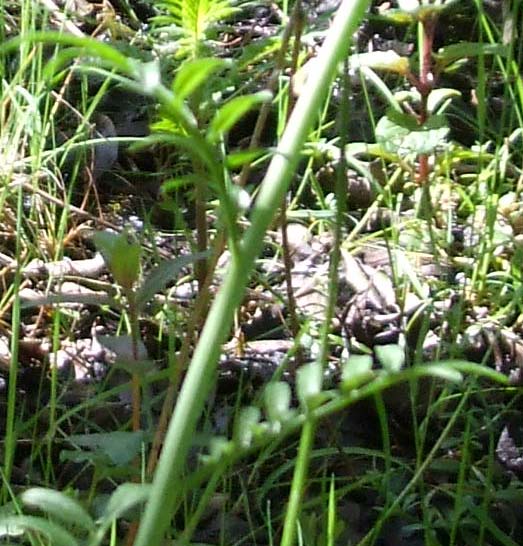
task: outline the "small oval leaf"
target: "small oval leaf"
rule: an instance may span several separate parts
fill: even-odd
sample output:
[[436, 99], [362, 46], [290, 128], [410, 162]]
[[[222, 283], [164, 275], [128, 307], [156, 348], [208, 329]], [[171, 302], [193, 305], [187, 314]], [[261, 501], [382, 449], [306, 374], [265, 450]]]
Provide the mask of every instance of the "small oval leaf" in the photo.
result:
[[402, 368], [405, 362], [405, 352], [403, 348], [396, 344], [390, 344], [388, 345], [376, 346], [374, 349], [376, 356], [378, 360], [385, 370], [392, 373], [399, 372]]
[[254, 406], [250, 406], [242, 408], [235, 423], [234, 440], [240, 447], [247, 448], [251, 445], [253, 437], [253, 428], [259, 423], [261, 415], [260, 409]]
[[310, 409], [314, 406], [318, 396], [321, 392], [323, 379], [323, 372], [321, 364], [317, 362], [312, 362], [302, 366], [297, 370], [296, 385], [298, 398], [303, 408]]
[[291, 399], [291, 389], [287, 382], [274, 382], [267, 385], [264, 392], [264, 397], [265, 407], [268, 419], [272, 423], [285, 421], [288, 417]]
[[344, 364], [342, 370], [342, 377], [341, 388], [345, 391], [347, 391], [358, 387], [372, 378], [373, 374], [372, 370], [373, 360], [370, 355], [351, 355]]

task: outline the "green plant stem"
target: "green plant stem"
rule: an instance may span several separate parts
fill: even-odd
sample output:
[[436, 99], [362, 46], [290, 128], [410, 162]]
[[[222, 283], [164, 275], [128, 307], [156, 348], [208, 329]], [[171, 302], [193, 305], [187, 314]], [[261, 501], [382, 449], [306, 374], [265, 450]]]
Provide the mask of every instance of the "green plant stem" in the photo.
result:
[[[128, 308], [130, 324], [130, 331], [132, 343], [132, 352], [133, 360], [138, 362], [139, 358], [139, 343], [140, 335], [137, 309], [136, 302], [136, 292], [131, 288], [125, 291], [128, 304]], [[141, 429], [141, 385], [139, 373], [132, 373], [132, 430], [135, 432]]]
[[295, 540], [296, 528], [304, 491], [306, 484], [307, 472], [314, 439], [316, 421], [309, 415], [302, 429], [296, 464], [291, 487], [290, 495], [285, 518], [281, 546], [292, 546]]
[[[290, 325], [292, 336], [296, 339], [299, 334], [300, 328], [297, 312], [297, 306], [292, 283], [292, 259], [288, 241], [287, 222], [287, 209], [284, 197], [280, 213], [280, 227], [282, 243], [282, 255], [284, 267], [285, 282], [287, 295], [287, 303]], [[291, 21], [294, 29], [294, 41], [292, 53], [291, 76], [291, 84], [289, 85], [288, 104], [288, 112], [292, 112], [295, 101], [293, 90], [292, 80], [297, 71], [301, 41], [302, 32], [304, 23], [304, 17], [301, 0], [296, 0], [293, 10]], [[303, 357], [300, 347], [297, 352], [293, 367], [297, 367], [301, 364]]]
[[[17, 267], [14, 275], [13, 286], [14, 296], [12, 310], [12, 325], [11, 344], [10, 349], [11, 353], [7, 399], [7, 411], [5, 425], [4, 448], [4, 466], [3, 473], [5, 477], [5, 483], [9, 483], [15, 455], [16, 445], [16, 432], [15, 427], [16, 399], [20, 329], [20, 321], [21, 313], [19, 292], [22, 279], [21, 252], [22, 254], [21, 237], [16, 237], [16, 245]], [[17, 232], [22, 233], [23, 205], [23, 192], [19, 187], [17, 197]], [[2, 488], [3, 496], [2, 501], [6, 501], [7, 497], [5, 488]]]
[[221, 352], [221, 346], [230, 330], [235, 309], [240, 303], [253, 264], [262, 247], [264, 234], [284, 196], [312, 122], [335, 75], [339, 62], [347, 55], [350, 43], [346, 36], [351, 36], [361, 19], [368, 4], [368, 0], [344, 0], [340, 7], [318, 56], [316, 77], [300, 97], [292, 114], [277, 151], [270, 164], [252, 214], [252, 223], [239, 244], [240, 253], [234, 253], [222, 287], [211, 309], [197, 346], [168, 429], [162, 454], [154, 477], [152, 491], [136, 539], [135, 546], [148, 546], [160, 544], [166, 529], [172, 517], [172, 510], [176, 502], [177, 481], [181, 476], [197, 422], [203, 410], [205, 399], [212, 385], [215, 368]]

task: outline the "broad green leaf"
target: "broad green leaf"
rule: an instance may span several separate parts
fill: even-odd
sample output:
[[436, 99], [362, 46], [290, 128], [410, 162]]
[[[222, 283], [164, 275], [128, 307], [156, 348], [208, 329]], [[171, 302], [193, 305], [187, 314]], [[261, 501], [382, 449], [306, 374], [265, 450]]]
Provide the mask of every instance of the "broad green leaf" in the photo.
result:
[[280, 422], [284, 421], [288, 418], [291, 399], [291, 390], [289, 384], [286, 382], [280, 381], [267, 384], [265, 389], [264, 396], [265, 407], [268, 419], [272, 423]]
[[198, 88], [214, 73], [225, 68], [231, 64], [224, 59], [214, 58], [202, 58], [184, 62], [177, 73], [173, 83], [173, 91], [180, 100], [184, 100], [188, 97]]
[[373, 377], [372, 367], [373, 365], [373, 358], [369, 355], [351, 355], [344, 364], [342, 370], [342, 375], [341, 386], [342, 390], [347, 391], [358, 387], [366, 382]]
[[296, 380], [296, 387], [298, 398], [303, 408], [310, 409], [314, 406], [318, 396], [321, 392], [323, 379], [323, 370], [321, 365], [317, 362], [313, 362], [302, 365], [297, 371]]
[[104, 433], [98, 433], [79, 435], [73, 435], [68, 438], [71, 443], [94, 451], [98, 451], [107, 456], [113, 465], [125, 465], [130, 463], [141, 451], [141, 447], [145, 437], [143, 431], [132, 432], [118, 431]]
[[138, 279], [140, 272], [140, 266], [141, 246], [137, 243], [129, 241], [129, 236], [125, 231], [119, 234], [107, 231], [101, 231], [94, 234], [93, 239], [96, 246], [103, 256], [116, 282], [126, 290], [130, 290]]
[[136, 357], [141, 360], [147, 358], [148, 354], [145, 345], [142, 340], [138, 340], [136, 348], [137, 354], [134, 354], [134, 344], [132, 336], [124, 334], [122, 335], [107, 335], [97, 336], [98, 341], [104, 349], [115, 353], [116, 357], [125, 360], [130, 360]]
[[[404, 117], [397, 117], [393, 120], [387, 116], [383, 116], [379, 121], [376, 127], [376, 138], [379, 144], [383, 147], [385, 151], [402, 156], [413, 154], [431, 154], [436, 148], [444, 143], [449, 131], [446, 120], [444, 116], [433, 116], [423, 125], [415, 126]], [[402, 122], [397, 124], [396, 120]]]
[[393, 109], [389, 109], [386, 115], [387, 119], [394, 123], [396, 125], [409, 131], [417, 131], [420, 127], [415, 117], [411, 115], [404, 112], [399, 112]]
[[368, 53], [356, 54], [350, 56], [350, 69], [358, 69], [362, 67], [368, 67], [380, 71], [384, 71], [396, 73], [401, 75], [405, 75], [410, 71], [409, 64], [409, 58], [401, 56], [392, 50], [386, 51], [377, 51]]
[[139, 310], [158, 293], [162, 291], [169, 283], [176, 279], [182, 269], [188, 265], [208, 256], [207, 251], [184, 256], [180, 256], [176, 258], [162, 262], [151, 271], [137, 291], [136, 298], [136, 305]]
[[31, 488], [22, 493], [21, 498], [24, 504], [37, 508], [51, 516], [67, 524], [81, 527], [87, 531], [92, 531], [95, 527], [93, 520], [87, 512], [79, 502], [64, 493], [52, 489], [42, 488]]
[[124, 483], [116, 488], [112, 494], [102, 516], [102, 524], [109, 524], [123, 515], [132, 508], [147, 501], [149, 497], [152, 486], [149, 484]]
[[374, 350], [378, 360], [385, 370], [392, 373], [399, 372], [402, 368], [405, 362], [405, 349], [396, 344], [391, 344], [387, 345], [376, 346]]
[[272, 100], [272, 94], [267, 91], [261, 91], [257, 93], [244, 96], [235, 97], [222, 106], [215, 114], [210, 124], [207, 135], [210, 141], [215, 142], [226, 133], [250, 110], [258, 104]]
[[0, 536], [19, 536], [24, 533], [29, 532], [34, 532], [42, 534], [48, 538], [49, 542], [52, 546], [78, 546], [78, 542], [74, 536], [61, 526], [54, 522], [41, 517], [21, 515], [17, 516], [9, 516], [0, 518]]

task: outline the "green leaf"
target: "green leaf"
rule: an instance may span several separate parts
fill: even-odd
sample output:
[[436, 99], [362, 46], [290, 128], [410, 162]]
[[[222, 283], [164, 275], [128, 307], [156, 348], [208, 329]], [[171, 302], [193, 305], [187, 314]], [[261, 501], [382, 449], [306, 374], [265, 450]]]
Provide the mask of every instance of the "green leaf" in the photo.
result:
[[403, 57], [392, 50], [386, 51], [377, 51], [366, 53], [350, 55], [350, 69], [358, 69], [362, 67], [367, 67], [376, 70], [396, 73], [401, 75], [405, 75], [410, 71], [409, 60], [407, 57]]
[[60, 45], [70, 46], [81, 49], [86, 57], [89, 56], [97, 57], [105, 61], [110, 67], [130, 76], [135, 77], [139, 74], [139, 67], [141, 63], [120, 53], [117, 49], [105, 43], [90, 37], [80, 37], [70, 34], [48, 31], [28, 33], [21, 37], [17, 37], [5, 43], [0, 45], [0, 54], [4, 54], [18, 49], [22, 43], [46, 43]]
[[427, 365], [430, 369], [430, 373], [434, 376], [449, 381], [457, 383], [461, 382], [463, 379], [463, 375], [459, 370], [454, 369], [442, 362], [440, 363], [435, 363]]
[[136, 352], [137, 354], [134, 353], [134, 342], [131, 335], [124, 334], [122, 335], [105, 335], [97, 336], [97, 340], [104, 349], [115, 353], [117, 359], [126, 360], [131, 360], [136, 357], [141, 360], [147, 359], [148, 355], [145, 345], [141, 339], [137, 341]]
[[235, 448], [234, 442], [230, 441], [224, 436], [214, 436], [210, 439], [209, 448], [209, 454], [205, 461], [217, 463], [225, 457], [229, 457], [234, 452]]
[[405, 362], [405, 349], [396, 344], [391, 344], [387, 345], [376, 346], [374, 350], [378, 360], [385, 370], [392, 373], [399, 372], [402, 368]]
[[160, 189], [162, 196], [169, 193], [174, 192], [180, 189], [184, 189], [190, 186], [194, 186], [197, 182], [201, 180], [201, 176], [194, 174], [186, 174], [188, 175], [179, 176], [175, 178], [167, 180], [163, 182]]
[[150, 145], [159, 144], [182, 148], [192, 157], [202, 160], [209, 169], [213, 169], [215, 167], [216, 159], [216, 152], [203, 138], [200, 140], [193, 137], [182, 134], [172, 134], [168, 132], [153, 134], [143, 140], [145, 141]]
[[181, 270], [188, 265], [198, 260], [208, 257], [209, 252], [200, 252], [193, 254], [184, 256], [180, 256], [171, 260], [167, 260], [162, 262], [151, 271], [137, 291], [136, 298], [136, 305], [139, 310], [158, 293], [162, 291], [169, 283], [176, 279]]
[[289, 384], [286, 382], [279, 381], [277, 382], [269, 383], [266, 387], [264, 393], [265, 410], [268, 418], [271, 423], [275, 423], [284, 421], [288, 418], [291, 399], [291, 390]]
[[136, 506], [145, 502], [148, 500], [152, 487], [150, 484], [146, 484], [124, 483], [116, 488], [112, 494], [102, 516], [102, 525], [109, 525], [128, 511]]
[[435, 56], [439, 65], [446, 66], [460, 59], [482, 55], [492, 55], [507, 56], [507, 47], [500, 44], [494, 44], [470, 42], [459, 42], [461, 43], [452, 44], [439, 49]]
[[396, 125], [411, 132], [414, 131], [419, 130], [420, 126], [417, 121], [415, 117], [410, 114], [392, 109], [388, 109], [386, 115], [387, 119], [392, 122]]
[[140, 264], [141, 248], [139, 244], [129, 241], [129, 235], [125, 231], [119, 234], [108, 231], [101, 231], [94, 234], [93, 239], [96, 246], [103, 256], [116, 282], [126, 290], [130, 290], [138, 279], [140, 272]]
[[226, 159], [225, 157], [227, 167], [232, 170], [239, 168], [246, 164], [251, 163], [260, 158], [264, 154], [268, 152], [263, 149], [251, 149], [249, 150], [243, 150], [231, 152], [228, 153]]
[[318, 396], [321, 392], [323, 379], [323, 372], [321, 364], [317, 362], [312, 362], [302, 366], [297, 370], [296, 383], [296, 387], [298, 398], [303, 408], [308, 409], [312, 409], [317, 401]]
[[184, 100], [188, 97], [208, 79], [212, 74], [229, 66], [231, 63], [224, 59], [214, 58], [202, 58], [184, 62], [177, 73], [173, 83], [173, 91], [180, 100]]
[[379, 144], [383, 147], [385, 151], [402, 156], [412, 154], [431, 154], [436, 148], [444, 143], [449, 131], [446, 119], [443, 115], [433, 116], [424, 124], [417, 126], [404, 115], [397, 115], [398, 113], [392, 110], [389, 114], [381, 118], [376, 127], [376, 138]]
[[67, 524], [81, 527], [87, 531], [91, 531], [95, 529], [94, 523], [91, 517], [79, 502], [64, 493], [52, 489], [42, 488], [31, 488], [22, 493], [21, 498], [24, 504], [37, 508], [55, 518]]
[[249, 407], [242, 408], [235, 423], [234, 434], [234, 441], [242, 448], [247, 448], [251, 445], [253, 437], [253, 430], [260, 421], [261, 413], [260, 408], [253, 406], [247, 406]]
[[78, 546], [78, 542], [74, 536], [61, 526], [53, 522], [43, 518], [34, 516], [18, 515], [20, 516], [9, 516], [0, 518], [0, 536], [19, 536], [24, 533], [29, 532], [33, 532], [40, 533], [47, 537], [51, 546]]
[[71, 443], [79, 446], [88, 448], [94, 451], [98, 451], [107, 456], [113, 465], [124, 465], [128, 464], [141, 452], [141, 448], [145, 438], [144, 431], [129, 432], [121, 431], [114, 431], [106, 433], [98, 433], [79, 435], [72, 435], [68, 439]]
[[[427, 101], [427, 109], [431, 114], [436, 112], [437, 109], [444, 103], [448, 103], [453, 98], [460, 97], [462, 93], [455, 89], [449, 88], [439, 88], [430, 92]], [[444, 110], [445, 108], [441, 109]]]
[[177, 56], [199, 57], [204, 43], [208, 38], [211, 31], [219, 21], [225, 20], [237, 11], [230, 0], [160, 0], [156, 5], [165, 10], [169, 14], [159, 18], [153, 19], [153, 23], [174, 24], [179, 32], [177, 40], [178, 51]]
[[236, 97], [229, 101], [216, 112], [210, 124], [207, 134], [209, 141], [215, 142], [226, 133], [250, 110], [258, 104], [272, 100], [272, 94], [268, 91], [260, 91], [259, 93]]
[[342, 375], [341, 386], [342, 390], [347, 391], [357, 388], [372, 378], [374, 374], [372, 370], [373, 360], [370, 355], [351, 355], [344, 364], [342, 370]]

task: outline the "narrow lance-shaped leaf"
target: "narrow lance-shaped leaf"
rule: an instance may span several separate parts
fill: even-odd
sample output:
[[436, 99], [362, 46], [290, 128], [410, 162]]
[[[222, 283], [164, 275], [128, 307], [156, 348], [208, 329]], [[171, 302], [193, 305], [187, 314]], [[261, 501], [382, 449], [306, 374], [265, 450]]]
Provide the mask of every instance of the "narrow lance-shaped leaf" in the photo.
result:
[[216, 141], [227, 132], [250, 110], [257, 104], [268, 101], [272, 99], [272, 94], [268, 91], [261, 91], [254, 94], [237, 97], [229, 101], [218, 110], [212, 120], [207, 134], [210, 141]]
[[178, 71], [174, 80], [172, 90], [181, 101], [188, 97], [198, 88], [214, 73], [225, 68], [231, 64], [225, 59], [211, 58], [202, 58], [184, 62]]
[[124, 55], [115, 48], [105, 43], [90, 37], [80, 37], [69, 34], [50, 31], [43, 31], [39, 32], [28, 33], [23, 36], [16, 37], [3, 44], [0, 44], [0, 54], [4, 54], [18, 49], [21, 43], [47, 43], [81, 48], [85, 50], [85, 56], [91, 56], [96, 57], [105, 61], [113, 68], [118, 70], [122, 73], [133, 77], [137, 76], [140, 62]]
[[198, 260], [208, 257], [208, 252], [201, 252], [185, 256], [180, 256], [172, 260], [162, 262], [154, 268], [137, 291], [136, 298], [137, 309], [140, 309], [158, 293], [162, 291], [169, 282], [173, 281], [184, 267]]
[[474, 57], [482, 55], [492, 55], [507, 56], [507, 47], [500, 44], [490, 44], [474, 42], [459, 42], [461, 43], [452, 44], [439, 49], [435, 56], [437, 61], [440, 66], [446, 66], [457, 60], [463, 59], [469, 57]]

